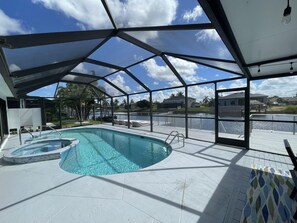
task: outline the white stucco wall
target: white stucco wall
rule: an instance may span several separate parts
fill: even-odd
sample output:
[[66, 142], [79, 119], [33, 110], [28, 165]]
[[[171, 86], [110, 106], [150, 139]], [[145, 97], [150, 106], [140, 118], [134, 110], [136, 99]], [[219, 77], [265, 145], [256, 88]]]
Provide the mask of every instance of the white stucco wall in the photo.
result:
[[36, 130], [39, 125], [41, 128], [42, 123], [41, 118], [41, 109], [39, 108], [21, 108], [19, 109], [9, 109], [7, 110], [8, 122], [8, 128], [11, 129], [17, 129], [18, 132], [21, 125], [22, 126], [32, 126], [34, 131], [35, 130]]
[[6, 101], [6, 98], [9, 97], [13, 97], [12, 93], [11, 92], [3, 78], [1, 74], [0, 75], [0, 98], [1, 98]]

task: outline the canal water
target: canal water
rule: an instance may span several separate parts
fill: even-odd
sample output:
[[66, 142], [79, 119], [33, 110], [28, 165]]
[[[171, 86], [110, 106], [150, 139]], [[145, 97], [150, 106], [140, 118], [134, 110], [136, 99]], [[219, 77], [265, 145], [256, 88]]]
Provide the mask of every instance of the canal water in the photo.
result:
[[[296, 123], [274, 122], [272, 121], [297, 121], [297, 115], [283, 114], [255, 114], [250, 118], [253, 120], [250, 124], [252, 129], [255, 129], [271, 131], [279, 131], [288, 132], [293, 134], [297, 129]], [[201, 113], [195, 114], [189, 114], [189, 128], [195, 129], [199, 129], [211, 131], [215, 131], [215, 117], [213, 114]], [[185, 116], [182, 114], [158, 113], [153, 113], [153, 119], [154, 125], [158, 125], [178, 127], [185, 128]], [[229, 122], [223, 121], [219, 123], [219, 132], [225, 132], [235, 134], [243, 134], [243, 127], [244, 123], [240, 122]], [[142, 120], [149, 121], [149, 113], [142, 113], [130, 112], [130, 120]], [[118, 120], [124, 120], [128, 118], [126, 113], [117, 112], [113, 114], [116, 115]], [[231, 119], [242, 120], [244, 118], [239, 117], [233, 118]], [[101, 115], [97, 112], [94, 116], [98, 117]], [[268, 120], [266, 121], [257, 121], [259, 120]]]

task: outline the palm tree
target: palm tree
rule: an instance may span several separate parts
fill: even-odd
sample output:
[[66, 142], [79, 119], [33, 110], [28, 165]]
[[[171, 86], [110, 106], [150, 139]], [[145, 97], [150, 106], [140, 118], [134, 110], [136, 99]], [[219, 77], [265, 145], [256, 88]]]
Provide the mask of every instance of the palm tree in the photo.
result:
[[181, 91], [177, 93], [176, 96], [181, 97], [179, 96], [183, 96], [183, 91], [182, 93]]
[[205, 105], [208, 105], [210, 100], [208, 96], [205, 96], [205, 97], [202, 102], [204, 106]]
[[87, 119], [94, 104], [95, 103], [94, 98], [102, 95], [102, 92], [99, 96], [97, 91], [97, 95], [95, 95], [93, 90], [88, 86], [70, 83], [67, 83], [65, 87], [60, 86], [57, 91], [57, 98], [61, 99], [62, 105], [65, 108], [70, 108], [75, 111], [75, 115], [77, 119], [81, 121], [81, 122]]
[[119, 108], [119, 103], [118, 99], [115, 99], [113, 103], [114, 104], [114, 108], [117, 109]]

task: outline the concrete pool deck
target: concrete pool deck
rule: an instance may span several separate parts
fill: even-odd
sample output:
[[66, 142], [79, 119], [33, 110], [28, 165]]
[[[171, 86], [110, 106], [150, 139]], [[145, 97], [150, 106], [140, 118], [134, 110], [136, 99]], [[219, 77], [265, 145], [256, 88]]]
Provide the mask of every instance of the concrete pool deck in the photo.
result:
[[[252, 164], [268, 166], [285, 170], [292, 169], [289, 157], [251, 150], [247, 150], [187, 139], [185, 147], [180, 143], [173, 143], [173, 153], [164, 160], [150, 167], [134, 172], [102, 176], [82, 176], [66, 172], [58, 167], [59, 160], [46, 161], [21, 165], [10, 165], [0, 164], [0, 179], [1, 183], [0, 198], [0, 223], [37, 222], [118, 222], [153, 223], [162, 222], [169, 223], [182, 222], [186, 223], [197, 222], [215, 223], [222, 222], [239, 222], [246, 194], [249, 184], [250, 168]], [[151, 136], [165, 140], [166, 135], [104, 125], [105, 128]], [[19, 145], [18, 136], [11, 136], [2, 149], [5, 150]]]

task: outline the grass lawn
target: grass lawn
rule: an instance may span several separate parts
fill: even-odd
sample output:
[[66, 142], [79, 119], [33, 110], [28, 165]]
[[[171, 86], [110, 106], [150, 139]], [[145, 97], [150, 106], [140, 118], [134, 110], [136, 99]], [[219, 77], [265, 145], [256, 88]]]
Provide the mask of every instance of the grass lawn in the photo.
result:
[[[188, 108], [188, 113], [198, 113], [202, 112], [203, 113], [208, 112], [210, 111], [210, 107], [206, 106], [199, 106], [201, 107]], [[185, 108], [181, 108], [176, 111], [173, 113], [185, 113]]]
[[275, 112], [273, 113], [277, 112], [284, 113], [293, 114], [297, 114], [297, 105], [288, 105], [286, 106], [272, 106], [267, 109], [268, 112]]

